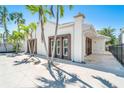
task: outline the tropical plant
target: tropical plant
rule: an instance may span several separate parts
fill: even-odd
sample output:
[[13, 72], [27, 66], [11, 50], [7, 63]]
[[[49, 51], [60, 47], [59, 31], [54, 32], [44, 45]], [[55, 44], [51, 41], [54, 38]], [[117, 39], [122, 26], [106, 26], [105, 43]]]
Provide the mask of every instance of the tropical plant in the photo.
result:
[[44, 44], [45, 49], [48, 61], [49, 62], [48, 50], [47, 47], [44, 33], [44, 22], [45, 24], [47, 20], [47, 16], [45, 15], [51, 15], [51, 13], [49, 9], [48, 10], [47, 6], [37, 5], [27, 5], [26, 8], [33, 14], [34, 14], [38, 13], [39, 19], [39, 21], [41, 25], [41, 42], [45, 43]]
[[[35, 39], [36, 39], [36, 32], [37, 26], [35, 22], [33, 22], [29, 24], [30, 34], [30, 40], [32, 40], [33, 38], [32, 33], [33, 35], [33, 31], [35, 33], [34, 38]], [[34, 40], [33, 50], [32, 53], [34, 57], [35, 48], [36, 46], [36, 41]]]
[[4, 27], [4, 32], [3, 36], [4, 46], [6, 50], [7, 53], [7, 48], [6, 43], [7, 45], [7, 40], [9, 33], [8, 29], [7, 28], [7, 24], [9, 21], [9, 14], [7, 8], [4, 6], [0, 6], [0, 22], [1, 20], [0, 25], [3, 29]]
[[11, 43], [13, 46], [13, 50], [17, 53], [20, 51], [22, 43], [22, 40], [24, 40], [24, 34], [22, 32], [14, 31], [13, 31], [11, 35], [9, 35], [8, 39], [8, 43]]
[[98, 31], [99, 34], [107, 36], [111, 38], [110, 40], [106, 42], [106, 45], [115, 45], [117, 40], [116, 36], [114, 35], [115, 29], [110, 27], [106, 28], [104, 28]]
[[[53, 58], [55, 54], [56, 45], [56, 41], [58, 30], [59, 18], [63, 17], [64, 15], [64, 6], [60, 5], [55, 5], [57, 6], [51, 6], [50, 8], [52, 16], [56, 18], [56, 24], [55, 29], [54, 42], [52, 54], [51, 61], [52, 64], [53, 62]], [[70, 11], [73, 7], [71, 4], [69, 7]], [[55, 11], [54, 12], [54, 10], [55, 10]]]
[[29, 31], [29, 26], [23, 25], [25, 24], [20, 24], [20, 29], [21, 31], [24, 35], [25, 39], [27, 39], [27, 41], [29, 48], [29, 52], [31, 55], [31, 50], [30, 45], [29, 36], [30, 32], [29, 34], [30, 29]]
[[[26, 39], [27, 39], [28, 44], [29, 48], [29, 53], [32, 54], [33, 53], [34, 56], [34, 53], [35, 49], [32, 50], [34, 51], [32, 52], [31, 51], [31, 47], [30, 42], [33, 38], [32, 34], [34, 33], [32, 32], [36, 32], [36, 27], [37, 29], [36, 23], [33, 22], [31, 23], [27, 26], [23, 24], [20, 25], [20, 29], [22, 33], [22, 30], [24, 34]], [[36, 47], [35, 46], [36, 42], [35, 41], [34, 48]], [[36, 39], [36, 34], [35, 37]]]
[[24, 24], [25, 23], [25, 19], [23, 18], [23, 14], [18, 12], [13, 12], [15, 13], [10, 13], [10, 20], [11, 18], [12, 22], [13, 20], [16, 25], [17, 23], [18, 31], [20, 31], [20, 26], [19, 28], [20, 24]]
[[[20, 32], [20, 24], [24, 24], [25, 23], [25, 19], [23, 18], [23, 14], [18, 12], [13, 12], [15, 13], [10, 13], [9, 15], [11, 20], [14, 21], [14, 22], [17, 26], [18, 30], [17, 28], [17, 31]], [[18, 44], [18, 48], [21, 47], [19, 45], [21, 44], [16, 43]], [[19, 50], [20, 49], [18, 49], [18, 50]]]

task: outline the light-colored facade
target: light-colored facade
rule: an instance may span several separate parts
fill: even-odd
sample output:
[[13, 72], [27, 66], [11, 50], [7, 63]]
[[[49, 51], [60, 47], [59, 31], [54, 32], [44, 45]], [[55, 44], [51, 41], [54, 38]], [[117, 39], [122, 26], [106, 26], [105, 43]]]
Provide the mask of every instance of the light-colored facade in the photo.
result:
[[[84, 57], [90, 54], [104, 54], [105, 52], [105, 42], [110, 38], [105, 36], [104, 36], [97, 33], [94, 28], [93, 25], [87, 24], [85, 22], [85, 17], [84, 15], [79, 13], [77, 16], [74, 16], [74, 22], [71, 22], [63, 24], [59, 24], [58, 35], [57, 39], [58, 41], [56, 50], [56, 54], [55, 57], [66, 59], [68, 59], [74, 61], [80, 62], [84, 61]], [[45, 38], [48, 50], [50, 55], [52, 48], [52, 42], [55, 30], [55, 23], [48, 21], [44, 26], [45, 30], [44, 35], [45, 33]], [[37, 54], [46, 55], [46, 54], [43, 42], [41, 42], [41, 33], [40, 24], [38, 24], [38, 27], [36, 33], [37, 45], [37, 49], [36, 47]], [[25, 44], [24, 48], [27, 53], [27, 42], [25, 42]]]
[[124, 44], [124, 28], [122, 28], [121, 31], [121, 33], [119, 37], [119, 42], [120, 44]]

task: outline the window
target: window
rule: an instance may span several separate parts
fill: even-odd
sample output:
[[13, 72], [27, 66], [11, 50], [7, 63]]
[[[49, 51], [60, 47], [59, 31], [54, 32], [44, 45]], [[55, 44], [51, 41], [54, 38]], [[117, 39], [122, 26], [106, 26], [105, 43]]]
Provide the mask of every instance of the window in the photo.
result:
[[57, 55], [60, 55], [60, 40], [58, 38], [57, 43], [57, 48], [56, 49]]
[[68, 56], [68, 39], [63, 39], [63, 54], [64, 56]]

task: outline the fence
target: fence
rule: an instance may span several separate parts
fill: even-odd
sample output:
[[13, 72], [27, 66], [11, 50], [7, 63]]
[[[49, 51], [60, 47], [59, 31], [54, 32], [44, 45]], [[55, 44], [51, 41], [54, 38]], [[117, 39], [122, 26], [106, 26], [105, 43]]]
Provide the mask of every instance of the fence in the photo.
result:
[[111, 46], [110, 45], [109, 50], [115, 57], [115, 59], [116, 57], [118, 61], [124, 66], [124, 44], [119, 44], [121, 45], [117, 45]]

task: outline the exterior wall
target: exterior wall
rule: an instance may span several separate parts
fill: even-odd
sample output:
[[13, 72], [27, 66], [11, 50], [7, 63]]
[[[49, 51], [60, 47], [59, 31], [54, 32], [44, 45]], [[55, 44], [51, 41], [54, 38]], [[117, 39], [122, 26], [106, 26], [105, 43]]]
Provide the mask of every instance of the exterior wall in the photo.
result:
[[75, 17], [74, 31], [74, 42], [73, 40], [74, 46], [74, 61], [82, 62], [84, 60], [84, 56], [83, 51], [84, 51], [83, 44], [83, 40], [85, 39], [82, 38], [83, 36], [82, 30], [83, 18], [82, 16], [78, 16], [80, 17]]
[[[37, 53], [42, 55], [46, 55], [46, 53], [43, 42], [41, 42], [41, 35], [40, 24], [38, 24], [37, 33], [36, 31], [37, 41]], [[45, 30], [44, 35], [45, 33], [45, 38], [47, 46], [47, 50], [48, 48], [48, 37], [53, 36], [54, 36], [55, 28], [55, 24], [51, 22], [47, 22], [45, 25]], [[73, 39], [73, 32], [74, 28], [73, 25], [68, 25], [70, 26], [64, 26], [66, 27], [60, 26], [58, 31], [58, 35], [71, 34], [71, 41], [75, 41]], [[71, 42], [71, 58], [73, 61], [73, 42]], [[25, 47], [28, 47], [26, 45], [25, 43]]]
[[121, 44], [124, 44], [124, 31], [121, 36]]
[[[71, 59], [72, 61], [76, 61], [81, 62], [83, 60], [82, 57], [83, 48], [82, 45], [83, 47], [82, 42], [82, 32], [81, 27], [82, 29], [80, 22], [82, 21], [78, 20], [80, 21], [76, 23], [76, 25], [73, 24], [75, 23], [68, 24], [70, 25], [64, 24], [60, 26], [59, 25], [58, 35], [70, 34], [71, 36]], [[41, 42], [41, 33], [40, 24], [38, 24], [37, 33], [36, 31], [37, 43], [37, 53], [42, 55], [46, 55], [46, 53], [43, 42]], [[45, 29], [44, 35], [45, 33], [45, 38], [47, 46], [47, 50], [48, 48], [48, 37], [53, 36], [54, 36], [55, 28], [55, 24], [51, 22], [47, 22], [44, 26], [45, 26], [44, 29], [45, 27], [44, 31]], [[24, 42], [24, 47], [22, 47], [26, 50], [24, 51], [27, 51], [27, 42]]]
[[95, 38], [97, 39], [92, 39], [92, 53], [95, 54], [104, 54], [105, 52], [105, 39]]
[[[7, 46], [7, 50], [8, 52], [12, 52], [13, 50], [13, 46], [9, 44]], [[3, 44], [0, 44], [0, 52], [6, 52], [6, 50]]]
[[[71, 36], [71, 60], [73, 61], [82, 62], [84, 59], [85, 54], [86, 56], [86, 43], [85, 45], [86, 38], [85, 33], [87, 29], [90, 29], [90, 25], [88, 25], [84, 24], [84, 17], [82, 16], [75, 16], [75, 20], [74, 23], [70, 23], [59, 25], [58, 34], [59, 35], [70, 34]], [[92, 40], [92, 53], [101, 53], [105, 52], [105, 41], [107, 40], [97, 38]], [[49, 38], [47, 37], [54, 36], [55, 30], [55, 23], [51, 22], [48, 21], [44, 26], [44, 28], [45, 40], [47, 45], [47, 49], [49, 49], [48, 46], [49, 41], [48, 43]], [[40, 24], [38, 24], [36, 33], [37, 45], [37, 54], [46, 55], [46, 53], [43, 42], [41, 40], [41, 31]], [[26, 53], [27, 50], [27, 42], [24, 42], [24, 48]], [[92, 30], [88, 30], [91, 32], [91, 36], [93, 35], [92, 32]], [[34, 32], [33, 35], [35, 34]]]

